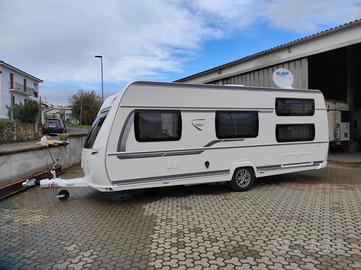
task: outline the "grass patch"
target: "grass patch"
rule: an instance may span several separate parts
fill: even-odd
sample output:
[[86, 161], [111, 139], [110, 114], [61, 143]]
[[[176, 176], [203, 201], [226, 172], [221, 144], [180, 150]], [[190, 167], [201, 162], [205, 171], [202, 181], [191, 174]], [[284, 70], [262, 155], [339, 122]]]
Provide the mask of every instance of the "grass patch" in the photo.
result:
[[0, 118], [0, 123], [12, 123], [15, 122], [7, 118]]

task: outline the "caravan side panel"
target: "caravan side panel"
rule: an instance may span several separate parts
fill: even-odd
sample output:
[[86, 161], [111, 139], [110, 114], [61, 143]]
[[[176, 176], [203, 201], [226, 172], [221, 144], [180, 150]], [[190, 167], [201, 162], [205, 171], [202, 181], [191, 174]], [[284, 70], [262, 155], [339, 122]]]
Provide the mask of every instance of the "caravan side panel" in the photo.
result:
[[[327, 119], [323, 97], [319, 92], [306, 92], [256, 91], [249, 90], [197, 89], [194, 85], [188, 89], [183, 86], [179, 88], [173, 86], [167, 87], [160, 85], [136, 85], [128, 90], [116, 111], [113, 121], [106, 152], [106, 170], [109, 181], [114, 189], [126, 189], [178, 184], [185, 184], [224, 181], [230, 180], [234, 170], [238, 166], [251, 166], [254, 170], [257, 177], [303, 170], [325, 166], [328, 147], [328, 136]], [[153, 110], [180, 111], [182, 122], [182, 131], [180, 140], [166, 141], [141, 142], [136, 139], [134, 120], [135, 113], [140, 110]], [[217, 138], [215, 123], [216, 112], [225, 110], [238, 111], [254, 111], [258, 112], [259, 126], [258, 136], [254, 138], [224, 139]], [[275, 101], [277, 97], [296, 97], [303, 98], [314, 98], [316, 108], [314, 116], [300, 117], [282, 117], [275, 115]], [[289, 124], [315, 124], [315, 137], [313, 141], [297, 142], [278, 142], [276, 138], [276, 126]]]

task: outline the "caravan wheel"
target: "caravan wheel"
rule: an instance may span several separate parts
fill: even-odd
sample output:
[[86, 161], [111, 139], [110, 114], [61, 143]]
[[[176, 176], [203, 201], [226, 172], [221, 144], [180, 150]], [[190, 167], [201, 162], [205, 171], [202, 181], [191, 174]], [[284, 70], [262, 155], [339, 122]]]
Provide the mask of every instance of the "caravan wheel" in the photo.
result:
[[69, 191], [65, 190], [61, 190], [58, 194], [57, 196], [60, 201], [64, 201], [68, 200], [70, 195]]
[[254, 172], [252, 168], [246, 167], [248, 168], [239, 168], [235, 170], [234, 174], [230, 183], [231, 188], [236, 191], [246, 191], [252, 188], [253, 184], [254, 184], [255, 176]]

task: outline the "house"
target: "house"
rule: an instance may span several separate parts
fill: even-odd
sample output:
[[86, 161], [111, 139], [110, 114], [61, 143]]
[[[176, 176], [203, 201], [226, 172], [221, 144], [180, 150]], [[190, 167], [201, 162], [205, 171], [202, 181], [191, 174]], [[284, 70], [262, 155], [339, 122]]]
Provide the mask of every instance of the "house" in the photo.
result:
[[46, 101], [42, 101], [41, 103], [42, 113], [42, 121], [43, 123], [46, 119], [53, 118], [59, 118], [65, 121], [73, 124], [77, 123], [76, 119], [74, 118], [72, 114], [71, 107], [67, 105], [60, 105], [52, 104]]
[[177, 80], [177, 82], [189, 83], [226, 84], [232, 84], [261, 87], [276, 87], [272, 79], [273, 72], [279, 68], [285, 68], [290, 70], [294, 77], [293, 88], [314, 89], [321, 90], [326, 99], [344, 102], [349, 106], [350, 139], [349, 152], [361, 151], [361, 25], [360, 19], [284, 44], [245, 57], [234, 61], [199, 72]]
[[0, 60], [0, 118], [8, 118], [8, 108], [16, 104], [22, 103], [29, 99], [32, 99], [38, 101], [39, 99], [39, 84], [44, 81], [5, 62]]

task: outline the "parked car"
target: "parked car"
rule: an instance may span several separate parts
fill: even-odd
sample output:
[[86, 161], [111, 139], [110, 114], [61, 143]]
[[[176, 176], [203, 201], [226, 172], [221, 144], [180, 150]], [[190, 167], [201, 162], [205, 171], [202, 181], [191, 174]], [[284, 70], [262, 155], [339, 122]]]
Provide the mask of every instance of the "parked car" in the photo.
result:
[[65, 133], [67, 130], [65, 124], [62, 119], [54, 118], [50, 119], [47, 119], [43, 127], [43, 134], [60, 133]]

